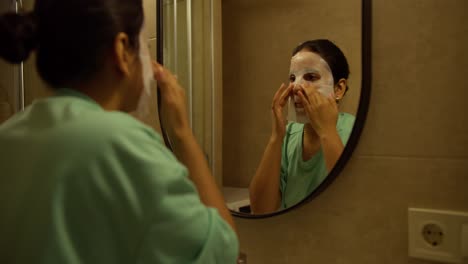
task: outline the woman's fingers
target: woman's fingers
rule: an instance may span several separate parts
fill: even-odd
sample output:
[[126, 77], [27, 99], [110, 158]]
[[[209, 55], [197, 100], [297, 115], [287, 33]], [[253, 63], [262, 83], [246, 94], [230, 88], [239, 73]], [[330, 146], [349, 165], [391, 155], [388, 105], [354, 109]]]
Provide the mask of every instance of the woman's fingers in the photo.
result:
[[332, 105], [333, 109], [336, 111], [338, 111], [338, 106], [336, 102], [335, 98], [334, 98], [331, 96], [327, 98], [329, 104]]
[[278, 102], [281, 107], [284, 107], [286, 103], [288, 98], [292, 93], [293, 87], [294, 89], [294, 84], [290, 83], [283, 91], [279, 99], [279, 102]]
[[303, 85], [299, 85], [299, 89], [296, 92], [297, 95], [300, 91], [304, 97], [305, 98], [301, 98], [302, 103], [303, 105], [310, 104], [310, 98], [305, 89]]
[[297, 95], [301, 100], [303, 106], [306, 111], [311, 110], [309, 109], [311, 106], [309, 102], [308, 98], [307, 98], [305, 93], [304, 90], [300, 89], [302, 90], [297, 91]]
[[286, 86], [283, 82], [280, 87], [276, 92], [273, 98], [273, 104], [278, 101], [281, 95], [286, 88]]
[[283, 115], [282, 107], [283, 107], [282, 103], [285, 99], [291, 93], [292, 85], [287, 86], [283, 83], [274, 95], [272, 103], [272, 115], [273, 119], [272, 120], [273, 124], [272, 129], [272, 136], [278, 137], [278, 136], [282, 138], [284, 136], [285, 132], [285, 119]]
[[155, 61], [152, 61], [152, 62], [154, 77], [156, 80], [157, 81], [162, 84], [166, 84], [168, 81], [167, 70], [164, 69], [164, 67]]
[[303, 91], [306, 96], [308, 96], [309, 102], [314, 109], [320, 108], [319, 107], [330, 103], [330, 100], [335, 100], [332, 98], [324, 96], [321, 92], [317, 91], [319, 90], [315, 88], [314, 89], [310, 89], [308, 94], [305, 93], [305, 91]]
[[157, 81], [162, 92], [163, 93], [167, 92], [167, 89], [169, 89], [172, 87], [178, 87], [178, 83], [177, 80], [173, 74], [167, 69], [155, 61], [153, 61], [153, 71], [155, 80]]
[[185, 92], [183, 88], [179, 84], [175, 76], [170, 71], [166, 69], [161, 65], [154, 61], [153, 62], [153, 66], [154, 76], [158, 84], [158, 88], [161, 92], [161, 96], [167, 104], [179, 104], [179, 100], [185, 101]]
[[284, 105], [284, 104], [282, 105], [281, 101], [284, 95], [290, 93], [289, 88], [292, 85], [286, 86], [283, 82], [280, 87], [275, 94], [272, 103], [272, 109], [275, 109], [279, 107], [277, 106], [283, 107]]

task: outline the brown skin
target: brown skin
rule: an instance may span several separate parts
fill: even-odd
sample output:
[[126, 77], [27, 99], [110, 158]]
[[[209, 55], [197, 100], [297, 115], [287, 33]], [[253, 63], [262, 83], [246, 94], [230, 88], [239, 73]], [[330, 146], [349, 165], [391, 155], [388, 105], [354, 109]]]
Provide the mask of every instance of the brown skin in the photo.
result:
[[338, 107], [336, 102], [336, 98], [326, 97], [321, 94], [315, 89], [309, 89], [308, 94], [301, 86], [296, 93], [301, 99], [302, 103], [311, 122], [304, 126], [303, 149], [303, 159], [308, 160], [318, 152], [321, 146], [324, 154], [327, 171], [330, 172], [339, 158], [344, 148], [340, 138], [336, 129], [336, 125], [338, 118]]
[[252, 212], [256, 214], [263, 214], [277, 211], [281, 203], [280, 180], [281, 150], [286, 130], [287, 121], [283, 113], [283, 109], [287, 102], [288, 97], [295, 94], [300, 97], [303, 106], [311, 123], [304, 125], [303, 150], [302, 156], [303, 160], [307, 160], [314, 156], [322, 147], [324, 153], [327, 171], [330, 172], [339, 158], [344, 148], [340, 138], [336, 129], [336, 125], [338, 117], [338, 107], [337, 102], [342, 99], [346, 91], [347, 79], [340, 79], [335, 85], [334, 89], [335, 93], [335, 98], [328, 98], [319, 93], [315, 87], [310, 87], [306, 89], [301, 86], [294, 88], [294, 85], [287, 86], [283, 84], [274, 96], [272, 106], [272, 133], [256, 173], [251, 182], [249, 188], [251, 207]]
[[190, 178], [197, 188], [201, 201], [207, 206], [216, 208], [220, 214], [231, 227], [236, 231], [235, 224], [222, 196], [210, 171], [206, 160], [202, 150], [197, 143], [190, 127], [186, 106], [185, 92], [178, 83], [176, 77], [154, 61], [153, 65], [155, 73], [155, 77], [158, 82], [162, 98], [162, 116], [164, 124], [170, 124], [168, 128], [168, 133], [172, 139], [175, 155], [188, 169]]
[[[226, 206], [222, 196], [212, 176], [205, 158], [190, 128], [186, 105], [186, 99], [184, 91], [170, 72], [160, 65], [153, 61], [154, 76], [157, 81], [161, 92], [163, 113], [161, 115], [166, 124], [174, 144], [174, 152], [176, 156], [189, 170], [189, 177], [197, 188], [201, 200], [206, 206], [216, 208], [223, 219], [235, 230], [235, 225], [231, 215]], [[124, 33], [120, 33], [115, 38], [114, 47], [107, 59], [104, 67], [95, 79], [91, 81], [76, 87], [76, 89], [86, 94], [108, 111], [117, 111], [130, 112], [136, 110], [143, 88], [142, 68], [138, 52], [131, 48], [128, 36]]]

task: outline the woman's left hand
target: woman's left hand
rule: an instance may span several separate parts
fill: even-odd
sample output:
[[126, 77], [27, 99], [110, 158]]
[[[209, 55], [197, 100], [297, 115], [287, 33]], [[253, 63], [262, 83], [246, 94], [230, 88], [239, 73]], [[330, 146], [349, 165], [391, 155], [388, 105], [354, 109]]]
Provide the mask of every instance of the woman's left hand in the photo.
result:
[[336, 126], [338, 118], [338, 108], [337, 104], [335, 100], [331, 95], [327, 97], [322, 94], [315, 88], [308, 89], [308, 94], [302, 85], [296, 92], [297, 96], [301, 99], [303, 106], [310, 121], [311, 125], [318, 135], [319, 137], [323, 137], [332, 133], [336, 133]]

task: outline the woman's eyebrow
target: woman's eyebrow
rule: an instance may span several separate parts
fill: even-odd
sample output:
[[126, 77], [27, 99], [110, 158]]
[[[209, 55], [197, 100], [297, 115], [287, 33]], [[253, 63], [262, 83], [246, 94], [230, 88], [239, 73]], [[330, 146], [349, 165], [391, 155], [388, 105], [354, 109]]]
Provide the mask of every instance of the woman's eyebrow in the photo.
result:
[[308, 69], [303, 69], [299, 71], [292, 71], [288, 74], [291, 75], [300, 75], [308, 73], [311, 73], [320, 74], [319, 70], [311, 68], [306, 68]]
[[311, 69], [304, 69], [303, 72], [308, 73], [314, 73], [319, 74], [319, 70], [310, 68]]

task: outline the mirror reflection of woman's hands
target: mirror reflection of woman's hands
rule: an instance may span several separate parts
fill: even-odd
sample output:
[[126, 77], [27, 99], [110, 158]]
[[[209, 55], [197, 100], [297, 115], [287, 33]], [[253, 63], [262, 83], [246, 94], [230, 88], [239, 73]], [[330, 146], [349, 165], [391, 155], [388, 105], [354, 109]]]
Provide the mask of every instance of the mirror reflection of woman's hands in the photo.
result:
[[337, 104], [335, 100], [331, 95], [327, 97], [319, 92], [315, 87], [309, 87], [305, 89], [303, 85], [299, 85], [293, 92], [299, 97], [310, 122], [310, 124], [319, 137], [323, 137], [332, 134], [336, 134], [336, 126], [338, 118], [338, 113], [339, 113]]
[[287, 120], [285, 118], [283, 109], [286, 104], [289, 97], [292, 93], [294, 85], [291, 83], [287, 86], [283, 83], [277, 91], [274, 96], [272, 104], [272, 139], [280, 139], [282, 140], [285, 135], [286, 131]]

